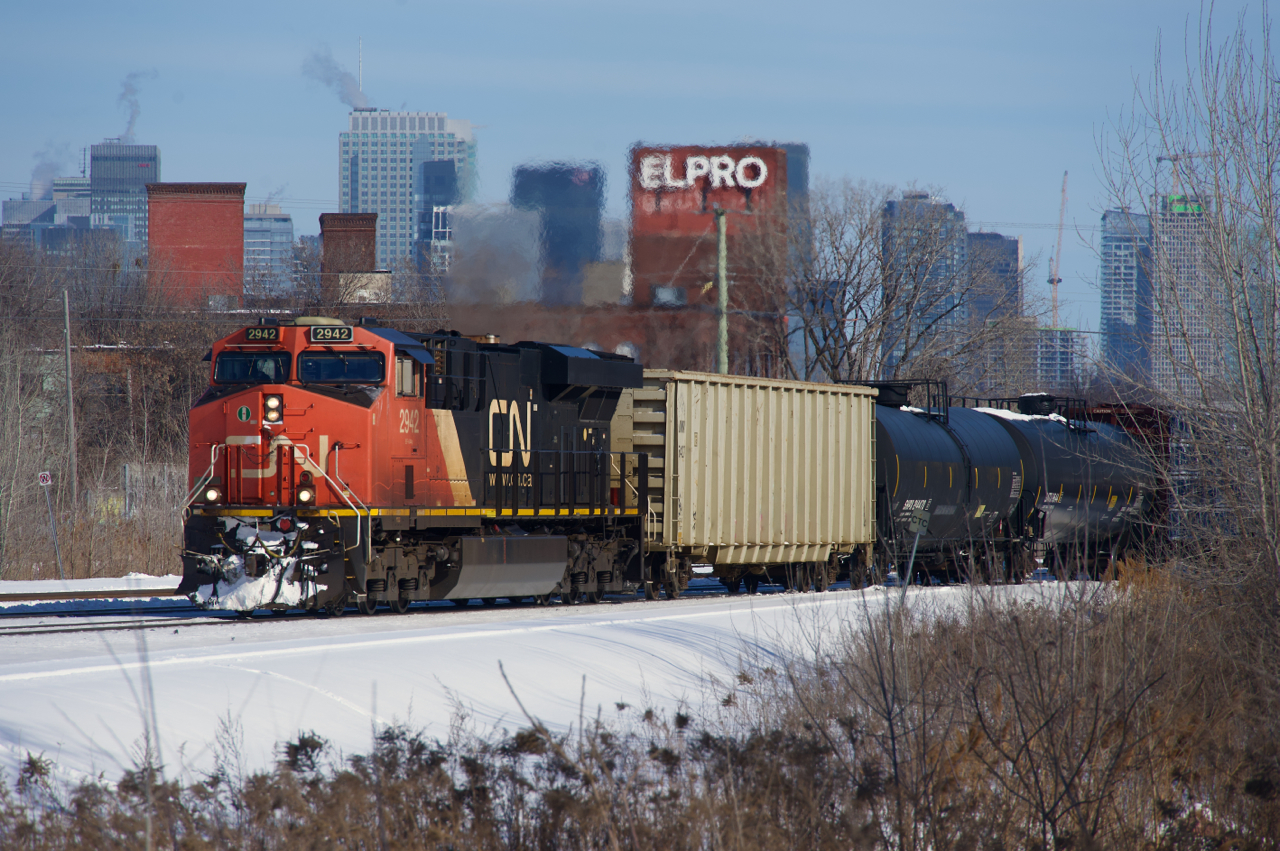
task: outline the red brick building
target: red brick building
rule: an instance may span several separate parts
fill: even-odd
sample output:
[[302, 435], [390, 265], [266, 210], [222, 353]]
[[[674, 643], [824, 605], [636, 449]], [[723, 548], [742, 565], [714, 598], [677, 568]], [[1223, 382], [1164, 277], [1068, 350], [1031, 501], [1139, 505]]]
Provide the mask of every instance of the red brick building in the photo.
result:
[[737, 373], [776, 374], [779, 370], [778, 358], [784, 355], [785, 306], [766, 267], [781, 257], [788, 221], [788, 152], [784, 148], [765, 145], [637, 147], [631, 151], [630, 176], [631, 219], [630, 262], [633, 310], [646, 314], [647, 338], [641, 354], [647, 363], [691, 368], [713, 369], [716, 326], [717, 207], [726, 211], [729, 292], [730, 370]]
[[244, 227], [244, 183], [148, 183], [148, 248], [149, 286], [155, 296], [174, 306], [231, 308], [240, 306], [243, 294]]
[[376, 267], [377, 213], [324, 213], [319, 216], [322, 244], [322, 273], [372, 272]]

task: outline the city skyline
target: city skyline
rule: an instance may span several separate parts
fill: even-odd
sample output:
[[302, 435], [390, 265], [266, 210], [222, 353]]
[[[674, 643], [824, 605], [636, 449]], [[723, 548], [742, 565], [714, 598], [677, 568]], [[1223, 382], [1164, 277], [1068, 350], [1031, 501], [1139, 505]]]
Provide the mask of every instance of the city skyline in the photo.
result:
[[[815, 2], [777, 16], [769, 5], [747, 3], [716, 27], [722, 52], [708, 54], [695, 27], [671, 28], [655, 43], [645, 20], [713, 20], [711, 5], [657, 2], [642, 20], [626, 9], [599, 8], [565, 0], [537, 8], [501, 2], [430, 11], [401, 4], [372, 4], [355, 21], [336, 3], [307, 10], [231, 5], [218, 22], [198, 24], [190, 11], [148, 2], [128, 19], [86, 2], [53, 9], [18, 7], [1, 39], [0, 66], [16, 79], [29, 67], [47, 69], [30, 85], [6, 94], [12, 113], [27, 116], [0, 129], [0, 197], [18, 197], [41, 167], [60, 159], [62, 175], [79, 173], [79, 149], [124, 132], [166, 150], [166, 175], [175, 180], [245, 180], [248, 202], [277, 202], [293, 215], [299, 236], [318, 231], [318, 213], [342, 210], [333, 171], [333, 130], [351, 110], [339, 96], [355, 94], [377, 108], [437, 110], [470, 118], [482, 151], [476, 201], [502, 203], [515, 165], [542, 160], [596, 161], [607, 169], [606, 216], [625, 216], [626, 149], [637, 140], [676, 144], [757, 139], [805, 142], [812, 149], [814, 181], [849, 178], [934, 189], [966, 212], [970, 225], [1022, 237], [1031, 273], [1027, 296], [1047, 299], [1047, 263], [1056, 234], [1059, 176], [1064, 167], [1073, 175], [1062, 269], [1063, 324], [1099, 330], [1098, 217], [1108, 205], [1098, 173], [1098, 136], [1133, 100], [1135, 82], [1145, 86], [1162, 33], [1170, 70], [1179, 77], [1184, 32], [1198, 24], [1200, 2], [1087, 4], [1070, 13], [995, 2], [974, 11], [936, 2], [892, 9]], [[35, 32], [59, 32], [59, 61], [51, 64]], [[1229, 28], [1246, 3], [1217, 3], [1214, 19]], [[256, 25], [246, 29], [235, 22], [252, 11]], [[363, 92], [357, 42], [363, 36]], [[427, 31], [450, 37], [426, 40]]]

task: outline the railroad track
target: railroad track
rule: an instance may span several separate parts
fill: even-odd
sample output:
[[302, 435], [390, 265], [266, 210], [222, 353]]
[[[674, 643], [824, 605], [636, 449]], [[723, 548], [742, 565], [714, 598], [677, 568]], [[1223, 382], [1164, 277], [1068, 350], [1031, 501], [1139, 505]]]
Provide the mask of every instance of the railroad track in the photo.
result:
[[[84, 632], [103, 632], [163, 628], [181, 628], [243, 622], [251, 618], [231, 611], [203, 611], [180, 597], [170, 604], [141, 607], [125, 604], [107, 609], [102, 608], [46, 609], [39, 611], [7, 612], [0, 606], [0, 637], [64, 634]], [[176, 592], [163, 589], [0, 594], [0, 603], [51, 603], [103, 599], [147, 598], [176, 596]], [[709, 583], [696, 582], [682, 593], [682, 599], [724, 596], [724, 590]], [[314, 617], [315, 613], [298, 610], [285, 612], [263, 613], [251, 619], [264, 621]], [[421, 614], [433, 609], [437, 611], [454, 611], [453, 607], [436, 605], [414, 606], [409, 613]], [[524, 608], [532, 604], [507, 602], [496, 608]], [[29, 623], [40, 618], [59, 619], [53, 623]], [[626, 601], [616, 598], [605, 598], [604, 603]], [[763, 594], [777, 593], [773, 588]], [[349, 606], [348, 616], [355, 615]], [[183, 616], [189, 613], [199, 613], [194, 616]], [[386, 617], [390, 612], [380, 611]]]
[[178, 596], [177, 588], [154, 588], [150, 589], [134, 589], [82, 591], [0, 593], [0, 605], [18, 602], [52, 602], [97, 599], [121, 599], [167, 597]]
[[207, 626], [237, 621], [239, 617], [233, 613], [210, 613], [198, 618], [134, 618], [130, 619], [69, 624], [61, 623], [0, 625], [0, 637], [11, 636], [22, 636], [87, 632], [104, 632], [161, 628], [179, 628], [195, 626]]

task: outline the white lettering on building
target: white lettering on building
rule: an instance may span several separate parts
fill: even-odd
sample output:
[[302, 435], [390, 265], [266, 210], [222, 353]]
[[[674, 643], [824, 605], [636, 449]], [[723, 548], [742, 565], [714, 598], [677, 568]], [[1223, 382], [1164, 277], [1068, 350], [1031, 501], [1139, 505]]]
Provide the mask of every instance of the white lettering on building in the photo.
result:
[[639, 167], [639, 179], [641, 187], [647, 190], [691, 188], [702, 178], [709, 178], [711, 188], [734, 187], [753, 189], [762, 185], [768, 177], [768, 167], [759, 156], [749, 155], [736, 160], [731, 156], [724, 154], [710, 156], [694, 155], [685, 158], [682, 178], [676, 175], [672, 155], [651, 154], [642, 158]]

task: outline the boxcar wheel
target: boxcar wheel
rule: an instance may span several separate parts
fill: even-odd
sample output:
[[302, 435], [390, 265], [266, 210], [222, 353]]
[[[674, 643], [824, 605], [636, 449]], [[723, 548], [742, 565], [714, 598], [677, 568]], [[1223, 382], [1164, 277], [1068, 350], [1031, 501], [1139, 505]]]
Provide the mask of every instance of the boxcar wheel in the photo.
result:
[[676, 581], [664, 581], [662, 584], [663, 593], [666, 599], [678, 599], [681, 593], [678, 580]]
[[651, 581], [645, 581], [643, 584], [644, 595], [646, 600], [652, 601], [657, 599], [658, 595], [655, 587], [655, 583]]
[[740, 593], [742, 583], [742, 579], [735, 579], [731, 580], [725, 580], [721, 582], [729, 594], [736, 594]]
[[389, 607], [392, 612], [396, 614], [403, 614], [409, 609], [410, 600], [406, 598], [397, 598], [389, 602]]
[[760, 582], [760, 577], [755, 574], [748, 574], [744, 580], [746, 590], [749, 595], [757, 595]]
[[376, 613], [377, 609], [377, 605], [376, 601], [371, 601], [366, 597], [357, 601], [357, 608], [360, 614], [365, 615], [372, 615]]

